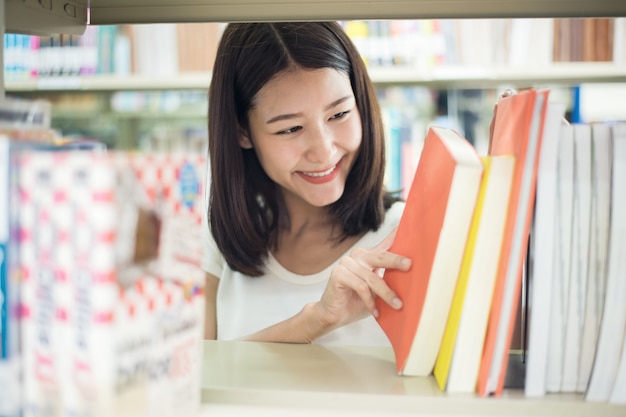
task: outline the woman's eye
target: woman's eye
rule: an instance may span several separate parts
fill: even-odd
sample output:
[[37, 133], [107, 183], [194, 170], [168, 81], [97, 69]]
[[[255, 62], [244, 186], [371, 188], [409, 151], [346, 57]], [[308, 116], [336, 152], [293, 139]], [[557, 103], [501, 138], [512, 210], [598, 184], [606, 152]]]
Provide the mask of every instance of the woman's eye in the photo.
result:
[[333, 119], [339, 119], [343, 117], [350, 112], [348, 111], [344, 111], [336, 114], [331, 117], [331, 121]]
[[301, 126], [296, 126], [277, 132], [278, 135], [294, 133], [302, 128]]

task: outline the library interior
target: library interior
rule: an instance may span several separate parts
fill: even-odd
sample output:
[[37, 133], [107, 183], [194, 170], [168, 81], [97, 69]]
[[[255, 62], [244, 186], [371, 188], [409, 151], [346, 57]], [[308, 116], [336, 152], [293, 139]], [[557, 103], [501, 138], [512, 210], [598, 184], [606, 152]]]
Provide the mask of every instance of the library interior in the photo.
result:
[[[626, 3], [622, 0], [485, 0], [403, 1], [221, 0], [0, 0], [0, 24], [4, 37], [0, 97], [0, 417], [276, 416], [448, 416], [626, 416], [626, 404], [626, 119]], [[422, 283], [426, 296], [417, 310], [418, 330], [433, 302], [446, 311], [438, 329], [426, 328], [436, 340], [435, 356], [425, 376], [399, 370], [396, 341], [384, 346], [278, 343], [204, 339], [205, 275], [202, 264], [210, 182], [208, 113], [209, 89], [220, 40], [229, 22], [337, 21], [355, 46], [373, 83], [383, 122], [385, 151], [384, 186], [409, 204], [411, 186], [426, 169], [423, 154], [432, 155], [435, 132], [453, 132], [471, 144], [468, 151], [481, 167], [472, 201], [444, 214], [467, 212], [465, 230], [456, 223], [453, 240], [460, 241], [458, 255], [443, 254], [444, 222], [434, 248], [453, 275], [447, 297]], [[488, 194], [507, 175], [497, 195]], [[419, 343], [412, 332], [404, 343]], [[436, 279], [434, 266], [425, 281]]]

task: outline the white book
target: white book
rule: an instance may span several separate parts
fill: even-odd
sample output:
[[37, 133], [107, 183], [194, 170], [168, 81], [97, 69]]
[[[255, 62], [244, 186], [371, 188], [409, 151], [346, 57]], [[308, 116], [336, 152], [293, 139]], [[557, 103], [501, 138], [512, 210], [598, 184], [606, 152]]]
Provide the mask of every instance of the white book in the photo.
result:
[[559, 155], [557, 175], [557, 197], [554, 246], [554, 257], [552, 291], [551, 295], [550, 328], [548, 342], [548, 353], [546, 383], [546, 392], [560, 392], [563, 369], [563, 354], [567, 321], [568, 298], [571, 261], [572, 224], [573, 214], [574, 160], [574, 137], [572, 125], [566, 125], [561, 128], [559, 142]]
[[626, 124], [619, 124], [612, 127], [613, 137], [613, 150], [610, 240], [609, 247], [609, 259], [605, 301], [600, 331], [592, 374], [586, 396], [587, 401], [608, 401], [615, 383], [620, 359], [626, 326], [626, 260], [626, 218], [623, 214], [626, 210], [626, 154]]
[[554, 31], [554, 19], [550, 18], [517, 18], [512, 20], [508, 62], [509, 67], [525, 67], [530, 61], [535, 66], [546, 66], [552, 63], [553, 51], [552, 51]]
[[[494, 249], [502, 246], [514, 170], [515, 158], [511, 155], [483, 157], [484, 170], [479, 197], [475, 209], [463, 260], [447, 325], [453, 329], [456, 321], [456, 334], [447, 328], [444, 337], [444, 341], [453, 340], [452, 346], [445, 346], [450, 354], [450, 365], [445, 387], [446, 392], [452, 393], [459, 392], [471, 393], [475, 391], [491, 305], [491, 299], [484, 295], [493, 293], [496, 280], [499, 257], [499, 252]], [[434, 373], [437, 378], [439, 368], [436, 363]], [[439, 355], [445, 352], [443, 342]]]
[[592, 194], [591, 219], [589, 243], [589, 274], [587, 284], [585, 309], [577, 391], [582, 392], [586, 391], [593, 364], [605, 295], [606, 277], [607, 268], [610, 218], [611, 154], [611, 139], [610, 124], [592, 124]]
[[177, 34], [175, 25], [162, 24], [133, 25], [133, 42], [136, 46], [133, 50], [133, 56], [136, 74], [155, 76], [173, 76], [177, 74], [179, 70], [178, 59]]
[[613, 59], [613, 63], [617, 65], [618, 64], [626, 64], [626, 17], [619, 17], [614, 20]]
[[572, 125], [574, 132], [574, 187], [571, 272], [569, 281], [568, 308], [566, 312], [566, 330], [564, 342], [563, 372], [561, 392], [573, 392], [577, 390], [585, 307], [589, 259], [589, 241], [591, 206], [591, 162], [592, 158], [591, 139], [591, 126], [587, 124], [577, 124]]
[[17, 297], [13, 270], [15, 269], [13, 257], [15, 246], [11, 239], [11, 225], [14, 214], [11, 209], [12, 198], [11, 183], [12, 170], [11, 157], [11, 145], [9, 139], [4, 135], [0, 135], [0, 388], [0, 416], [16, 417], [21, 414], [19, 374], [19, 367], [20, 363], [17, 321], [12, 311]]
[[609, 398], [610, 403], [618, 404], [622, 404], [626, 405], [626, 338], [622, 344], [622, 350], [620, 360], [620, 364], [618, 369], [617, 374], [613, 387], [611, 395]]
[[533, 260], [531, 282], [531, 302], [529, 334], [528, 343], [528, 360], [526, 368], [525, 396], [544, 396], [546, 387], [546, 373], [548, 353], [548, 340], [550, 332], [549, 323], [552, 287], [554, 248], [554, 226], [556, 218], [556, 203], [558, 158], [560, 132], [566, 105], [559, 103], [549, 103], [545, 121], [538, 169], [535, 214], [531, 240], [533, 245], [532, 256]]
[[[21, 232], [19, 255], [20, 266], [27, 278], [22, 281], [20, 287], [20, 298], [23, 314], [21, 318], [21, 343], [23, 362], [23, 393], [24, 409], [35, 415], [48, 415], [54, 410], [59, 410], [61, 406], [60, 364], [58, 355], [60, 345], [64, 342], [57, 333], [56, 308], [54, 289], [57, 275], [55, 269], [53, 256], [54, 248], [58, 242], [58, 234], [51, 216], [51, 210], [55, 205], [55, 195], [51, 176], [54, 154], [45, 152], [37, 152], [43, 156], [20, 170], [19, 178], [20, 196], [19, 225]], [[26, 157], [22, 157], [20, 164], [24, 164]]]

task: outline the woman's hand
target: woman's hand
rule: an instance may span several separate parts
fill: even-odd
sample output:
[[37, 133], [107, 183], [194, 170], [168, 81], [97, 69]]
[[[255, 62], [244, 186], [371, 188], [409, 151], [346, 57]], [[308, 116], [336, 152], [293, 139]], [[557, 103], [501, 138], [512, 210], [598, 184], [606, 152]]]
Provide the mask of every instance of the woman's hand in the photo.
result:
[[377, 318], [378, 314], [375, 305], [375, 298], [380, 297], [392, 307], [398, 309], [402, 307], [402, 303], [395, 293], [390, 289], [382, 278], [383, 269], [399, 269], [405, 271], [411, 267], [411, 260], [403, 256], [388, 252], [397, 231], [393, 230], [381, 243], [371, 250], [359, 248], [352, 250], [351, 254], [342, 258], [337, 266], [333, 269], [328, 283], [320, 301], [314, 304], [320, 327], [327, 330], [340, 327], [365, 317], [369, 313]]
[[378, 245], [370, 250], [356, 248], [347, 256], [341, 258], [337, 266], [333, 268], [328, 282], [320, 301], [306, 304], [297, 315], [246, 337], [245, 340], [296, 343], [310, 343], [322, 336], [340, 327], [363, 318], [369, 313], [377, 317], [375, 299], [379, 297], [396, 309], [402, 308], [402, 303], [397, 296], [386, 284], [382, 278], [382, 270], [395, 268], [406, 271], [410, 268], [411, 259], [388, 252], [396, 233], [395, 229]]

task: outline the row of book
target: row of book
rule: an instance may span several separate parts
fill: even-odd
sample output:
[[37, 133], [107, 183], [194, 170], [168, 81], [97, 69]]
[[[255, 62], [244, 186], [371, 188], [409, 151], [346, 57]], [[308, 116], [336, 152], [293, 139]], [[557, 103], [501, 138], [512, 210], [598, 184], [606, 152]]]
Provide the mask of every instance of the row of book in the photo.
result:
[[[579, 391], [589, 400], [626, 404], [626, 308], [625, 251], [621, 240], [626, 232], [626, 223], [621, 219], [626, 163], [626, 124], [606, 125], [568, 125], [563, 119], [565, 104], [549, 101], [549, 90], [527, 90], [499, 100], [495, 109], [492, 134], [487, 153], [481, 156], [469, 141], [450, 128], [432, 126], [428, 131], [395, 240], [390, 250], [413, 258], [413, 269], [407, 272], [386, 270], [384, 279], [405, 303], [399, 312], [378, 301], [379, 323], [394, 347], [397, 371], [405, 375], [434, 375], [440, 388], [446, 392], [501, 396], [505, 385], [510, 354], [521, 307], [529, 308], [528, 374], [524, 382], [528, 396], [557, 391]], [[533, 290], [526, 306], [521, 304], [524, 275]]]
[[626, 312], [623, 301], [626, 296], [626, 275], [623, 238], [626, 227], [622, 214], [626, 204], [623, 193], [626, 177], [626, 123], [610, 124], [581, 124], [564, 126], [545, 139], [539, 169], [536, 204], [535, 223], [531, 232], [530, 297], [529, 347], [526, 386], [526, 395], [539, 396], [552, 392], [579, 392], [590, 400], [626, 403]]
[[430, 126], [439, 126], [453, 129], [470, 141], [479, 152], [487, 149], [489, 123], [493, 106], [497, 93], [497, 89], [463, 89], [437, 90], [421, 86], [384, 86], [376, 89], [381, 108], [384, 123], [387, 158], [385, 177], [385, 185], [388, 190], [400, 191], [403, 198], [407, 196], [423, 146], [426, 133]]
[[172, 75], [182, 72], [209, 72], [212, 68], [218, 42], [223, 25], [216, 23], [190, 23], [184, 24], [116, 25], [87, 26], [83, 35], [73, 35], [59, 34], [44, 37], [16, 34], [4, 34], [4, 67], [6, 81], [20, 81], [34, 79], [38, 77], [90, 75], [99, 74], [126, 76], [130, 74], [155, 75]]
[[423, 69], [446, 65], [451, 66], [479, 67], [510, 66], [547, 65], [556, 62], [615, 62], [624, 63], [626, 59], [626, 18], [586, 18], [560, 19], [525, 19], [393, 20], [343, 21], [344, 26], [369, 66], [403, 65]]
[[565, 19], [554, 19], [553, 61], [558, 62], [613, 62], [616, 48], [623, 48], [624, 36], [623, 27], [615, 27], [616, 19], [604, 18], [587, 18]]
[[[342, 23], [369, 66], [407, 66], [422, 69], [445, 66], [476, 67], [546, 65], [556, 62], [575, 61], [597, 61], [626, 63], [626, 18], [586, 18], [582, 19], [531, 19], [391, 20], [343, 21]], [[127, 75], [131, 73], [149, 75], [173, 75], [178, 73], [202, 71], [209, 72], [212, 68], [218, 41], [224, 26], [222, 23], [189, 23], [185, 24], [104, 25], [88, 27], [83, 35], [57, 35], [42, 37], [6, 33], [4, 40], [6, 80], [23, 80], [41, 76], [104, 74]]]
[[[43, 77], [52, 76], [68, 76], [102, 74], [114, 73], [115, 68], [106, 61], [114, 58], [108, 56], [112, 48], [112, 42], [115, 42], [117, 29], [113, 26], [101, 26], [97, 27], [88, 27], [83, 35], [72, 35], [60, 34], [42, 37], [22, 34], [4, 34], [4, 64], [5, 80], [10, 81], [19, 81], [33, 79], [39, 76]], [[120, 48], [123, 43], [119, 42]]]
[[[134, 154], [108, 151], [95, 142], [59, 144], [52, 141], [27, 121], [0, 134], [0, 154], [2, 170], [0, 174], [0, 244], [2, 249], [0, 283], [1, 318], [0, 325], [0, 417], [89, 415], [94, 416], [173, 416], [195, 414], [200, 406], [201, 364], [204, 314], [203, 275], [201, 268], [201, 226], [206, 222], [204, 214], [206, 166], [205, 158], [197, 154]], [[24, 113], [14, 102], [1, 102], [4, 112]], [[32, 111], [22, 119], [31, 120]], [[14, 132], [30, 132], [20, 137]]]

